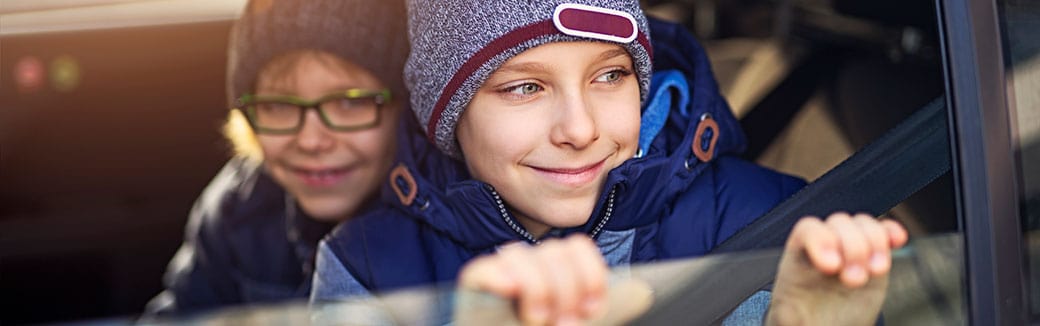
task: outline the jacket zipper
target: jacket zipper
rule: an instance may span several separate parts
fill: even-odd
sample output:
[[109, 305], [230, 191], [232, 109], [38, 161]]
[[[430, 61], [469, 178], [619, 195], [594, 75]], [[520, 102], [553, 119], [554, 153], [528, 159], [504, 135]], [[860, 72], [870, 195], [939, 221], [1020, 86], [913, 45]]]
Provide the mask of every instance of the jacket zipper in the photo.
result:
[[[486, 187], [492, 196], [499, 211], [500, 215], [509, 227], [528, 242], [532, 244], [538, 244], [540, 241], [536, 239], [513, 218], [506, 208], [501, 197], [493, 187], [486, 185]], [[593, 240], [602, 230], [602, 229], [612, 216], [617, 186], [615, 185], [611, 190], [608, 196], [607, 203], [603, 216], [589, 235]]]
[[617, 187], [616, 185], [612, 187], [607, 200], [607, 205], [603, 216], [590, 234], [590, 238], [595, 239], [605, 225], [610, 219], [612, 215]]
[[505, 207], [504, 203], [497, 191], [489, 185], [486, 186], [490, 192], [498, 208], [500, 215], [509, 227], [531, 244], [535, 244], [539, 243], [528, 231], [521, 227], [517, 221], [510, 215]]

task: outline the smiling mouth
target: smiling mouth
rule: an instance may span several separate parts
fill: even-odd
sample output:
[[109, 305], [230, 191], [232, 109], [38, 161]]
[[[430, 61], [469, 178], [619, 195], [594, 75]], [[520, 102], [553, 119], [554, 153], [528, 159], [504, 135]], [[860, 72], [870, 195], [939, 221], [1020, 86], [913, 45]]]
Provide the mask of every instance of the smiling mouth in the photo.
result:
[[348, 167], [343, 168], [323, 169], [313, 169], [289, 168], [290, 171], [308, 186], [319, 187], [325, 187], [335, 185], [347, 177], [352, 169]]
[[576, 168], [547, 168], [531, 166], [538, 174], [554, 182], [573, 187], [579, 187], [590, 183], [595, 180], [602, 170], [606, 161], [605, 159], [598, 162], [588, 165]]

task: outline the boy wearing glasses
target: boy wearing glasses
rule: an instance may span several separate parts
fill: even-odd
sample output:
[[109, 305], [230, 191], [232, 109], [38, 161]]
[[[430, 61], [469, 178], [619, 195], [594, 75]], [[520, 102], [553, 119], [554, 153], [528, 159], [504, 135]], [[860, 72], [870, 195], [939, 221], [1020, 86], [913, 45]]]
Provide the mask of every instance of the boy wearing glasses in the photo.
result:
[[194, 205], [186, 230], [184, 243], [170, 264], [164, 280], [167, 289], [149, 303], [149, 313], [194, 312], [225, 305], [276, 301], [308, 297], [316, 244], [335, 224], [360, 213], [376, 194], [387, 174], [394, 154], [401, 101], [407, 98], [400, 76], [408, 51], [403, 1], [292, 0], [288, 1], [251, 0], [231, 31], [228, 62], [227, 91], [232, 108], [224, 130], [237, 155], [221, 170]]

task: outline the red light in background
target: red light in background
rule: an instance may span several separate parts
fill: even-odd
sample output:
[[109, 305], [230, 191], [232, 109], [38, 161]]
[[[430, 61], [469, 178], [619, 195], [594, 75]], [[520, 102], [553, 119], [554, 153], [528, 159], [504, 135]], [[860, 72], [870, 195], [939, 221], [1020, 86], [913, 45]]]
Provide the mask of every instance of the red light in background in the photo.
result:
[[36, 92], [42, 87], [44, 76], [44, 70], [42, 61], [34, 56], [27, 56], [18, 60], [13, 70], [14, 78], [19, 92], [24, 94]]

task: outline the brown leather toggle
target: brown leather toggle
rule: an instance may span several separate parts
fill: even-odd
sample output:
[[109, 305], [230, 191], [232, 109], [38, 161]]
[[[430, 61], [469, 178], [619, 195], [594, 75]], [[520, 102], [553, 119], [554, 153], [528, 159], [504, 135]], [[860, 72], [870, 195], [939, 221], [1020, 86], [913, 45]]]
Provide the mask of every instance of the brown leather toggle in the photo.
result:
[[[403, 205], [407, 206], [411, 205], [415, 200], [417, 193], [417, 185], [414, 178], [404, 164], [399, 164], [390, 172], [389, 177], [391, 187]], [[399, 187], [401, 187], [397, 181], [399, 178], [403, 180], [409, 189], [408, 190], [407, 194]]]
[[[694, 154], [701, 162], [708, 162], [712, 160], [715, 152], [715, 147], [719, 137], [719, 127], [710, 114], [704, 114], [702, 116], [695, 133], [694, 138], [691, 143], [691, 147]], [[705, 138], [710, 136], [710, 140]], [[705, 142], [707, 142], [707, 146], [705, 146]]]

